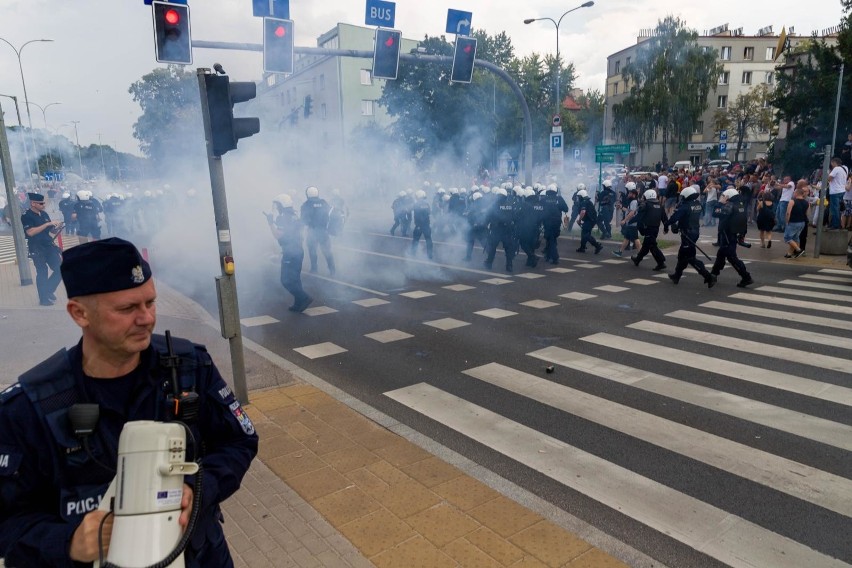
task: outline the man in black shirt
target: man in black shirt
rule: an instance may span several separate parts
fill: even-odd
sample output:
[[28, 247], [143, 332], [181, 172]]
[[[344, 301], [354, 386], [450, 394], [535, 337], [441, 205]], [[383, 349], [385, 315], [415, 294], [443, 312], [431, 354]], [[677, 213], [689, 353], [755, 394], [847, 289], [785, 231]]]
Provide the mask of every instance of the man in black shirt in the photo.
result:
[[56, 298], [54, 293], [61, 280], [61, 274], [59, 270], [61, 262], [61, 252], [54, 242], [54, 237], [62, 223], [58, 221], [52, 221], [45, 211], [45, 198], [42, 194], [34, 193], [28, 193], [30, 208], [22, 215], [21, 220], [28, 244], [29, 255], [32, 259], [36, 272], [36, 284], [38, 292], [40, 305], [45, 306], [52, 306]]

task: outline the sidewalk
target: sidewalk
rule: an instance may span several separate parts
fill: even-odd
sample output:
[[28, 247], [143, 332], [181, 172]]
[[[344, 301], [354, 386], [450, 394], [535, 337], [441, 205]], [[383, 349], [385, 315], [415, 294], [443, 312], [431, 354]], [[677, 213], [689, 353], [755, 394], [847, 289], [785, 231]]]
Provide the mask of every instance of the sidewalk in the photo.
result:
[[[261, 437], [260, 451], [238, 492], [223, 504], [226, 533], [237, 567], [491, 567], [546, 567], [599, 568], [660, 565], [654, 561], [611, 538], [354, 399], [261, 346], [246, 339], [245, 360], [251, 403], [247, 409]], [[77, 342], [80, 333], [65, 312], [64, 289], [60, 286], [55, 307], [38, 307], [35, 286], [21, 287], [16, 264], [0, 264], [0, 357], [5, 372], [0, 376], [0, 389], [13, 382], [18, 375], [57, 350]], [[217, 322], [192, 301], [158, 281], [158, 333], [166, 330], [206, 345], [225, 378], [232, 383], [228, 342], [220, 337]], [[624, 562], [591, 545], [590, 540], [615, 552]], [[473, 478], [470, 473], [489, 480], [487, 484]]]

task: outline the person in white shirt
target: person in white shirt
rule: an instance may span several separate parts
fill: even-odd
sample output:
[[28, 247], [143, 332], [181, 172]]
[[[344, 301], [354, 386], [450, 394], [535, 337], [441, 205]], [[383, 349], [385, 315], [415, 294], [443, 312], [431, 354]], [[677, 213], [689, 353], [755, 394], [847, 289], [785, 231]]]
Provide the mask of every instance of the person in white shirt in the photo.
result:
[[786, 214], [787, 206], [792, 198], [795, 188], [795, 184], [792, 180], [791, 176], [787, 175], [782, 180], [782, 189], [778, 207], [776, 211], [776, 226], [775, 230], [783, 233], [786, 226]]
[[829, 175], [829, 229], [841, 229], [840, 212], [840, 205], [846, 190], [846, 184], [848, 175], [848, 171], [838, 156], [831, 159], [832, 170]]

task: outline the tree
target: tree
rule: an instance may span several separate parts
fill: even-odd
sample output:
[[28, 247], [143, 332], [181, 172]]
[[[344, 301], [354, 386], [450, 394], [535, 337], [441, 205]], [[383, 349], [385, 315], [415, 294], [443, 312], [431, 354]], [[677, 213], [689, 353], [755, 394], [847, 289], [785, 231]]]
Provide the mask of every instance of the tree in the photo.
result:
[[617, 133], [629, 141], [643, 147], [656, 141], [662, 135], [663, 162], [668, 162], [667, 147], [670, 142], [685, 143], [691, 135], [706, 107], [707, 96], [717, 81], [722, 69], [715, 52], [703, 49], [697, 42], [698, 32], [685, 28], [685, 22], [671, 15], [659, 21], [652, 35], [638, 51], [635, 61], [625, 66], [622, 73], [631, 86], [629, 95], [623, 102], [613, 106], [614, 126]]
[[737, 144], [735, 154], [735, 159], [739, 158], [742, 147], [749, 133], [769, 132], [773, 124], [773, 114], [769, 104], [771, 94], [766, 84], [761, 84], [747, 92], [739, 95], [734, 102], [725, 109], [718, 109], [714, 116], [715, 130], [727, 129], [732, 131]]
[[195, 72], [176, 65], [155, 69], [131, 85], [128, 91], [143, 110], [133, 127], [135, 137], [140, 143], [141, 152], [163, 167], [173, 164], [189, 165], [195, 160], [186, 158], [204, 159], [205, 151], [203, 129], [197, 80]]

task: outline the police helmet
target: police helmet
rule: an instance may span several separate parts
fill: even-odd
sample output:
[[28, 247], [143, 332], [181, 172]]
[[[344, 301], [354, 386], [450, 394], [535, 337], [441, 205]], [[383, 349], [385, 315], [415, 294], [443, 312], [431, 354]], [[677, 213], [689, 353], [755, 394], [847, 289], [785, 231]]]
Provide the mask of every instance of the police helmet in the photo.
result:
[[731, 187], [730, 187], [723, 192], [722, 191], [722, 196], [728, 199], [738, 195], [739, 193], [735, 188]]
[[132, 193], [134, 192], [128, 191], [126, 193], [126, 198], [133, 198], [134, 194]]
[[537, 182], [533, 185], [533, 189], [536, 191], [540, 191], [543, 186], [539, 183]]
[[309, 198], [315, 198], [319, 196], [319, 192], [317, 188], [314, 186], [309, 186], [306, 190], [306, 196]]
[[505, 188], [499, 187], [492, 191], [497, 195], [504, 196], [504, 197], [508, 195], [508, 193]]
[[398, 195], [400, 196], [398, 197], [406, 197], [407, 195], [406, 191], [400, 191]]
[[428, 188], [431, 185], [429, 181], [424, 181], [423, 184], [423, 186]]
[[437, 191], [438, 194], [442, 194], [446, 193], [446, 190], [440, 187], [439, 187]]
[[588, 193], [585, 189], [581, 189], [576, 192], [576, 195], [581, 198], [586, 198], [588, 197]]
[[67, 192], [67, 191], [62, 194], [63, 199], [67, 199], [71, 197], [71, 196], [70, 192]]
[[143, 192], [143, 196], [146, 197], [152, 197], [153, 194], [152, 193], [150, 190], [147, 190]]
[[631, 191], [635, 191], [637, 188], [636, 183], [631, 181], [632, 182], [628, 182], [625, 184], [625, 188], [628, 192]]
[[486, 185], [481, 187], [481, 191], [483, 194], [487, 194], [492, 192], [496, 187], [493, 188]]
[[479, 190], [479, 186], [478, 186], [474, 184], [474, 185], [471, 186], [470, 191], [475, 192]]
[[556, 193], [558, 189], [557, 185], [554, 183], [552, 183], [547, 186], [547, 192], [551, 192]]
[[450, 194], [445, 193], [443, 194], [442, 195], [442, 200], [445, 201], [449, 201], [451, 197]]
[[468, 191], [467, 188], [463, 187], [462, 187], [457, 191], [462, 195], [466, 195]]
[[87, 190], [79, 190], [77, 193], [77, 198], [81, 201], [85, 201], [89, 200], [92, 196], [91, 192]]
[[481, 198], [482, 198], [482, 193], [478, 192], [474, 192], [471, 197], [473, 201], [475, 201]]
[[273, 204], [277, 204], [284, 209], [293, 207], [293, 203], [292, 199], [290, 195], [285, 193], [277, 195], [273, 200]]
[[580, 191], [585, 190], [587, 189], [585, 184], [583, 183], [579, 183], [577, 186], [577, 190]]
[[419, 190], [415, 192], [415, 197], [418, 199], [425, 199], [426, 197], [426, 192], [422, 190]]
[[602, 186], [606, 188], [610, 188], [612, 185], [612, 181], [609, 179], [603, 180], [602, 185]]
[[698, 194], [698, 189], [696, 186], [692, 185], [685, 188], [681, 191], [680, 195], [682, 199], [687, 199]]
[[537, 195], [536, 191], [531, 187], [529, 187], [525, 189], [524, 197], [533, 197]]
[[525, 189], [522, 186], [518, 185], [513, 188], [513, 190], [516, 196], [518, 196], [523, 197], [525, 193]]
[[646, 200], [652, 200], [657, 198], [657, 194], [655, 190], [651, 189], [645, 191], [643, 195]]
[[454, 187], [451, 187], [449, 190], [449, 194], [452, 195], [457, 195], [459, 192], [458, 188]]

